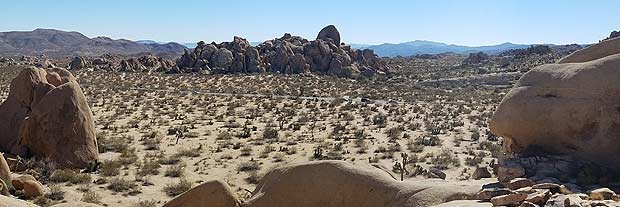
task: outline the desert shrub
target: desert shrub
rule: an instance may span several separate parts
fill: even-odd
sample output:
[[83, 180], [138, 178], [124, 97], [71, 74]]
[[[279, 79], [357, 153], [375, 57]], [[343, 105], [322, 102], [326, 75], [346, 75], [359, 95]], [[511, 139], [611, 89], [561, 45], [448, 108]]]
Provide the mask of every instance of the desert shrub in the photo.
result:
[[96, 193], [97, 192], [91, 191], [87, 191], [82, 194], [82, 195], [81, 201], [88, 203], [99, 204], [101, 204], [101, 196]]
[[139, 202], [133, 205], [133, 207], [155, 207], [157, 206], [157, 202], [153, 200], [142, 200], [144, 201], [139, 201]]
[[161, 142], [162, 138], [158, 131], [152, 131], [142, 136], [141, 140], [140, 140], [145, 147], [145, 150], [158, 150]]
[[121, 152], [128, 149], [129, 148], [130, 140], [128, 137], [124, 137], [123, 136], [119, 137], [110, 137], [112, 138], [103, 137], [98, 139], [98, 148], [100, 153], [109, 152], [107, 151], [116, 152]]
[[185, 179], [183, 178], [181, 179], [180, 179], [178, 183], [169, 184], [164, 187], [163, 190], [167, 195], [173, 197], [181, 194], [191, 189], [191, 183]]
[[50, 181], [58, 183], [67, 182], [68, 182], [72, 184], [79, 184], [88, 183], [92, 180], [90, 174], [84, 173], [75, 172], [75, 171], [67, 169], [58, 169], [54, 171], [50, 177]]
[[152, 175], [158, 175], [159, 173], [160, 164], [156, 160], [147, 158], [145, 158], [142, 162], [137, 165], [138, 168], [137, 175], [143, 176]]
[[375, 125], [383, 127], [384, 126], [387, 124], [387, 116], [385, 114], [381, 113], [379, 113], [372, 117], [372, 123]]
[[473, 156], [474, 157], [469, 157], [465, 158], [465, 164], [469, 166], [477, 166], [482, 163], [483, 159], [486, 155], [487, 154], [483, 152], [479, 152], [479, 153]]
[[249, 171], [249, 176], [244, 180], [249, 184], [258, 184], [261, 178], [262, 177], [258, 174], [259, 173], [255, 171], [251, 171], [250, 173]]
[[440, 146], [442, 143], [441, 139], [437, 136], [431, 135], [433, 136], [430, 136], [418, 137], [415, 142], [416, 144], [426, 146]]
[[474, 141], [478, 141], [480, 138], [480, 133], [476, 130], [472, 132], [471, 136], [471, 140]]
[[442, 149], [441, 153], [435, 157], [431, 158], [431, 163], [433, 163], [435, 168], [442, 170], [444, 170], [449, 169], [450, 165], [457, 167], [461, 166], [460, 165], [460, 160], [455, 156], [454, 155], [452, 151], [448, 149]]
[[173, 165], [168, 167], [165, 172], [164, 175], [164, 176], [169, 177], [180, 177], [183, 175], [185, 166], [184, 164], [176, 164], [178, 165]]
[[120, 174], [120, 170], [122, 166], [122, 165], [119, 161], [115, 160], [104, 160], [101, 165], [100, 171], [101, 175], [106, 176], [115, 176]]
[[492, 157], [497, 158], [503, 154], [501, 146], [495, 143], [487, 141], [481, 141], [479, 145], [479, 149], [484, 150], [486, 150], [490, 152]]
[[47, 197], [43, 196], [39, 196], [35, 198], [32, 202], [37, 205], [40, 206], [46, 207], [51, 205], [52, 202]]
[[219, 134], [218, 135], [216, 138], [216, 140], [230, 140], [234, 137], [231, 134], [225, 131], [224, 131]]
[[248, 146], [244, 146], [240, 151], [241, 151], [241, 154], [239, 155], [244, 156], [249, 156], [251, 155], [253, 150], [252, 147]]
[[249, 162], [244, 162], [240, 163], [237, 169], [242, 172], [249, 171], [256, 171], [260, 169], [260, 165], [255, 161], [247, 161]]
[[276, 128], [270, 127], [266, 127], [263, 132], [263, 134], [262, 138], [266, 140], [278, 140], [278, 130]]
[[50, 192], [45, 195], [48, 199], [55, 200], [63, 200], [65, 195], [65, 191], [57, 184], [51, 184], [50, 186], [49, 184]]
[[202, 146], [199, 146], [199, 147], [195, 149], [179, 148], [176, 153], [175, 156], [180, 157], [199, 157], [201, 152]]
[[158, 158], [158, 163], [162, 164], [163, 165], [167, 165], [178, 164], [176, 163], [180, 162], [180, 157], [178, 156], [173, 155], [167, 156], [163, 155]]
[[107, 188], [115, 192], [122, 192], [132, 190], [134, 190], [137, 186], [134, 182], [127, 180], [124, 179], [120, 177], [116, 177], [112, 179], [111, 179]]
[[130, 148], [121, 152], [121, 153], [117, 160], [123, 165], [129, 165], [135, 163], [138, 159], [138, 157], [136, 153], [135, 148]]

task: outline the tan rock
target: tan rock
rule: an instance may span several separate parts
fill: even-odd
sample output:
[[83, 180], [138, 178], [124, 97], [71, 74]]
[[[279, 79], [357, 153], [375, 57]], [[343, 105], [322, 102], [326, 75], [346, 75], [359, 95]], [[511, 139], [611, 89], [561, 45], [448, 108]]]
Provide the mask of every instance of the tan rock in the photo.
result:
[[24, 182], [29, 180], [33, 181], [37, 181], [36, 180], [33, 176], [29, 175], [22, 175], [18, 177], [13, 177], [13, 179], [11, 181], [12, 184], [15, 189], [19, 190], [23, 190], [24, 186]]
[[78, 201], [70, 201], [70, 202], [58, 204], [57, 205], [53, 205], [53, 207], [103, 207], [103, 206], [95, 204], [82, 202]]
[[0, 195], [0, 207], [39, 207], [36, 205], [32, 204], [25, 201], [9, 197]]
[[3, 154], [0, 153], [0, 180], [5, 181], [3, 182], [7, 183], [11, 181], [11, 171], [7, 162]]
[[219, 181], [208, 181], [197, 186], [166, 203], [163, 207], [238, 207], [240, 202], [239, 200], [226, 183]]
[[27, 180], [23, 182], [23, 190], [25, 195], [29, 198], [35, 198], [44, 194], [45, 192], [43, 187], [42, 184], [37, 181]]
[[539, 205], [526, 201], [525, 201], [518, 207], [539, 207]]
[[595, 200], [609, 200], [613, 198], [616, 195], [615, 192], [614, 192], [608, 188], [600, 188], [598, 189], [592, 190], [589, 195], [590, 199]]
[[494, 206], [490, 203], [486, 202], [482, 202], [474, 200], [455, 200], [457, 201], [453, 201], [437, 205], [433, 206], [434, 207], [491, 207]]
[[502, 163], [498, 168], [498, 180], [501, 182], [506, 182], [512, 180], [512, 179], [521, 177], [525, 175], [525, 169], [520, 165], [516, 163], [512, 162]]
[[515, 190], [521, 188], [534, 186], [532, 185], [536, 184], [532, 181], [526, 178], [515, 178], [505, 183], [504, 186], [512, 190]]
[[493, 206], [497, 206], [518, 205], [526, 199], [528, 195], [527, 194], [519, 193], [514, 193], [516, 194], [511, 194], [499, 196], [495, 197], [490, 200], [493, 205]]
[[546, 202], [545, 206], [552, 207], [582, 207], [581, 202], [582, 204], [583, 200], [577, 196], [573, 195], [569, 195], [555, 194], [556, 195], [552, 195], [550, 199]]
[[550, 198], [551, 194], [549, 190], [543, 190], [545, 191], [540, 191], [533, 193], [527, 195], [526, 201], [536, 204], [540, 205], [544, 205], [549, 198]]
[[513, 194], [514, 193], [510, 190], [506, 188], [492, 189], [494, 188], [487, 188], [489, 189], [484, 189], [477, 193], [476, 195], [476, 199], [486, 201], [490, 200], [491, 198], [503, 195]]
[[560, 187], [560, 185], [553, 183], [538, 183], [540, 184], [536, 184], [531, 187], [534, 189], [559, 189]]
[[490, 178], [492, 177], [491, 172], [487, 169], [489, 168], [482, 166], [478, 166], [475, 171], [472, 173], [471, 178], [477, 180], [484, 178]]

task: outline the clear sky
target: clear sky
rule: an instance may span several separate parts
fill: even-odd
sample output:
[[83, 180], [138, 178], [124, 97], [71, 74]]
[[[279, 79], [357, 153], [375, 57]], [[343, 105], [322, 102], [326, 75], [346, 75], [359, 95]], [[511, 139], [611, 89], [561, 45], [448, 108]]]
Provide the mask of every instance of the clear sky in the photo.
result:
[[31, 30], [38, 28], [49, 28], [80, 32], [90, 37], [103, 36], [136, 40], [145, 39], [161, 41], [194, 42], [200, 40], [221, 42], [231, 40], [234, 35], [245, 37], [251, 41], [261, 41], [278, 37], [286, 32], [312, 39], [324, 25], [333, 24], [340, 30], [343, 41], [350, 43], [368, 43], [373, 44], [389, 42], [394, 43], [416, 40], [427, 40], [472, 46], [495, 44], [506, 42], [521, 43], [588, 43], [595, 42], [609, 35], [612, 30], [620, 30], [620, 0], [389, 0], [176, 0], [107, 0], [103, 1], [87, 0], [0, 0], [0, 31]]

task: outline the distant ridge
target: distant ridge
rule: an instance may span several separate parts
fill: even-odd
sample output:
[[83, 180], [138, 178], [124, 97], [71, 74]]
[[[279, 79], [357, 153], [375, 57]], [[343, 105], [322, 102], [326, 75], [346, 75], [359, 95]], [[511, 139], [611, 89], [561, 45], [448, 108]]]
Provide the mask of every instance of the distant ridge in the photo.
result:
[[129, 55], [149, 53], [158, 54], [181, 54], [186, 47], [177, 43], [168, 43], [162, 44], [155, 42], [135, 42], [130, 40], [120, 39], [117, 40], [106, 37], [89, 38], [78, 32], [70, 32], [52, 29], [38, 29], [31, 31], [22, 31], [0, 32], [0, 55], [5, 56], [36, 55], [45, 55], [55, 57], [72, 56], [76, 55], [91, 56], [96, 56], [108, 53], [110, 54]]
[[420, 40], [396, 44], [388, 43], [377, 45], [354, 45], [361, 49], [373, 49], [377, 55], [384, 57], [407, 56], [412, 56], [420, 54], [437, 54], [450, 52], [462, 54], [466, 54], [476, 52], [484, 52], [490, 54], [496, 54], [513, 49], [520, 49], [529, 47], [531, 45], [525, 44], [514, 44], [509, 42], [497, 45], [472, 47], [428, 41]]

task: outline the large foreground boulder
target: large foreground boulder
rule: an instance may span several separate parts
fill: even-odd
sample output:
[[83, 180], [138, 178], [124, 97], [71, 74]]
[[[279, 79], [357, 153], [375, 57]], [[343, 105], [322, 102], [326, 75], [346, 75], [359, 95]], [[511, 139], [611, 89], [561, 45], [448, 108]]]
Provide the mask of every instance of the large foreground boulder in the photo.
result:
[[620, 37], [617, 37], [605, 40], [597, 44], [592, 45], [588, 47], [577, 51], [565, 57], [558, 61], [559, 64], [568, 63], [577, 63], [586, 62], [602, 58], [608, 56], [620, 53]]
[[565, 64], [550, 64], [537, 67], [526, 73], [506, 96], [498, 107], [490, 122], [490, 129], [494, 134], [504, 137], [504, 145], [506, 152], [567, 155], [582, 160], [589, 161], [615, 168], [620, 168], [619, 155], [620, 149], [620, 53], [620, 38], [608, 40], [576, 52], [560, 61]]
[[226, 183], [219, 181], [208, 181], [186, 192], [170, 201], [166, 203], [163, 207], [238, 207], [240, 202], [239, 200]]
[[276, 169], [265, 175], [258, 185], [251, 198], [241, 206], [254, 207], [283, 207], [287, 206], [308, 207], [314, 206], [331, 207], [357, 207], [392, 206], [407, 207], [428, 206], [453, 200], [471, 198], [481, 187], [476, 182], [468, 183], [449, 182], [441, 180], [407, 181], [398, 181], [383, 171], [370, 165], [358, 165], [341, 161], [320, 161], [289, 166]]
[[0, 107], [0, 147], [2, 151], [26, 157], [33, 156], [53, 161], [60, 167], [80, 168], [87, 166], [89, 162], [96, 160], [98, 155], [93, 117], [85, 97], [75, 78], [70, 72], [58, 68], [47, 70], [35, 68], [26, 68], [12, 81], [9, 95], [4, 103]]
[[29, 203], [25, 201], [17, 199], [10, 197], [0, 195], [0, 207], [38, 207], [37, 205]]

